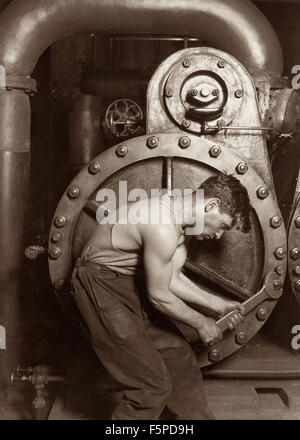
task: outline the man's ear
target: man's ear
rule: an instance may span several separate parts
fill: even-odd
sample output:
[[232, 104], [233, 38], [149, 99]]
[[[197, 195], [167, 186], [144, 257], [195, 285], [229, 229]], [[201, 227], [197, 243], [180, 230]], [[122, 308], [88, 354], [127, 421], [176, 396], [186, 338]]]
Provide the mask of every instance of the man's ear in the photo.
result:
[[205, 212], [208, 212], [215, 207], [216, 207], [220, 206], [220, 202], [221, 203], [219, 198], [212, 198], [208, 200], [205, 206]]

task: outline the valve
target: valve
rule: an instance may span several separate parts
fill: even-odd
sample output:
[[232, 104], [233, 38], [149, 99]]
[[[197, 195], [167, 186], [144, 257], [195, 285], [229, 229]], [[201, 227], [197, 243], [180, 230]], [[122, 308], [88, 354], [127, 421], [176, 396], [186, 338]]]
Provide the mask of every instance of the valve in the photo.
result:
[[143, 113], [140, 107], [137, 103], [130, 99], [119, 99], [113, 102], [107, 109], [105, 116], [105, 122], [106, 126], [112, 135], [118, 139], [121, 138], [127, 138], [137, 133], [140, 128], [141, 128], [143, 119]]
[[44, 254], [46, 251], [47, 250], [45, 246], [32, 245], [28, 247], [27, 247], [24, 252], [26, 258], [30, 259], [32, 260], [37, 258], [40, 254]]

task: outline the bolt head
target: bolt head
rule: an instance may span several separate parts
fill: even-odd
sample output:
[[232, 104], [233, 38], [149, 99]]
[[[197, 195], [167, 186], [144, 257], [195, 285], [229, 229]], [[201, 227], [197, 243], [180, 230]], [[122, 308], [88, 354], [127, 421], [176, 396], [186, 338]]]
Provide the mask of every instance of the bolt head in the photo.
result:
[[237, 98], [241, 98], [243, 96], [243, 92], [240, 88], [239, 90], [236, 90], [235, 93], [235, 97]]
[[191, 125], [191, 121], [189, 120], [183, 120], [182, 122], [182, 126], [185, 128], [187, 128]]
[[31, 247], [26, 248], [25, 250], [25, 254], [26, 258], [30, 259], [34, 259], [38, 256], [38, 252], [35, 248], [30, 246]]
[[225, 62], [224, 60], [220, 59], [217, 64], [219, 68], [224, 68], [226, 63]]
[[208, 88], [204, 87], [200, 90], [200, 95], [205, 98], [209, 96], [210, 92]]
[[294, 289], [298, 292], [300, 292], [300, 279], [298, 279], [294, 284]]
[[152, 136], [147, 139], [147, 145], [149, 148], [153, 148], [157, 147], [159, 142], [157, 137], [156, 136]]
[[50, 250], [50, 258], [55, 260], [59, 258], [60, 257], [62, 252], [60, 248], [59, 247], [55, 247]]
[[297, 216], [295, 220], [294, 221], [296, 228], [300, 228], [300, 216]]
[[275, 257], [280, 260], [285, 258], [286, 254], [286, 252], [284, 248], [282, 247], [278, 247], [274, 252]]
[[58, 232], [54, 232], [51, 237], [51, 241], [55, 243], [56, 243], [61, 239], [62, 235]]
[[88, 168], [90, 173], [92, 174], [96, 174], [101, 170], [101, 166], [99, 162], [94, 162], [90, 164]]
[[215, 349], [211, 350], [210, 350], [208, 354], [208, 357], [211, 362], [218, 362], [216, 361], [220, 360], [221, 355], [220, 354], [219, 350]]
[[182, 148], [186, 148], [190, 146], [191, 141], [189, 137], [187, 136], [182, 136], [179, 140], [179, 146]]
[[282, 218], [280, 216], [276, 215], [274, 216], [270, 219], [270, 226], [274, 228], [277, 228], [281, 226], [282, 222]]
[[218, 89], [214, 89], [212, 92], [212, 95], [215, 96], [219, 96], [219, 90]]
[[121, 145], [117, 148], [116, 153], [118, 157], [125, 157], [128, 152], [128, 150], [126, 146], [127, 145]]
[[237, 333], [235, 337], [236, 343], [240, 345], [242, 345], [246, 343], [247, 341], [247, 335], [246, 333], [241, 331], [242, 332]]
[[74, 199], [78, 197], [80, 193], [80, 191], [78, 187], [74, 186], [69, 188], [68, 193], [69, 198]]
[[279, 265], [275, 268], [275, 272], [279, 275], [282, 275], [284, 272], [284, 267], [280, 265]]
[[269, 191], [267, 187], [260, 187], [257, 191], [257, 197], [260, 199], [264, 199], [269, 195]]
[[192, 96], [197, 96], [198, 94], [198, 93], [197, 89], [191, 89], [190, 94]]
[[183, 66], [183, 67], [187, 68], [191, 66], [191, 61], [188, 59], [184, 59], [182, 64]]
[[210, 156], [216, 158], [221, 154], [221, 148], [217, 145], [215, 145], [211, 147], [209, 151]]
[[57, 216], [54, 221], [55, 226], [59, 228], [63, 227], [66, 223], [66, 218], [63, 216]]
[[65, 282], [64, 284], [64, 280], [57, 280], [56, 282], [55, 280], [54, 286], [55, 290], [61, 290], [63, 289]]
[[248, 167], [246, 163], [242, 162], [240, 162], [236, 167], [236, 169], [237, 173], [242, 175], [246, 173], [248, 169]]
[[172, 89], [170, 88], [166, 88], [165, 91], [165, 96], [168, 97], [172, 97], [174, 93]]
[[264, 308], [259, 308], [256, 314], [257, 319], [261, 321], [263, 321], [267, 319], [268, 314], [266, 309]]
[[273, 285], [274, 289], [276, 290], [280, 290], [282, 287], [282, 283], [279, 279], [275, 279], [277, 280], [274, 280]]
[[300, 256], [300, 252], [299, 248], [295, 247], [297, 248], [293, 248], [290, 252], [290, 256], [293, 260], [297, 260]]
[[298, 265], [294, 267], [293, 271], [294, 275], [299, 276], [300, 274], [300, 266]]

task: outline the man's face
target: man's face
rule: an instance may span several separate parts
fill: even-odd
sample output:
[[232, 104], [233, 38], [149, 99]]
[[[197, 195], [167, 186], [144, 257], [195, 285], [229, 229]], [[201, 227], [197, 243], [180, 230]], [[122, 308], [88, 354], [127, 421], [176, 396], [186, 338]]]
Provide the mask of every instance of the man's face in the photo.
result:
[[220, 212], [220, 200], [212, 198], [205, 201], [204, 224], [203, 233], [195, 237], [195, 238], [199, 240], [208, 239], [220, 239], [223, 234], [226, 230], [230, 230], [233, 226], [233, 218], [230, 214]]

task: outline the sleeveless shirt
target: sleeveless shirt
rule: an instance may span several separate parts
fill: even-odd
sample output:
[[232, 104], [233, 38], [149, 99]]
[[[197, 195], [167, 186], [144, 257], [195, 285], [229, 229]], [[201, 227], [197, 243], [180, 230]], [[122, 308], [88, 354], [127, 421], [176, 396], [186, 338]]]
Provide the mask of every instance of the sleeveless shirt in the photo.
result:
[[[115, 224], [105, 223], [107, 224], [98, 224], [84, 248], [82, 252], [81, 257], [91, 262], [105, 266], [116, 272], [118, 272], [124, 275], [131, 275], [142, 274], [143, 272], [142, 248], [137, 251], [123, 251], [116, 248], [113, 244], [112, 235], [112, 231]], [[172, 201], [169, 196], [164, 195], [151, 200], [151, 203], [156, 202], [161, 203], [171, 211], [171, 222], [174, 223], [174, 211], [171, 209]], [[166, 201], [165, 197], [168, 197], [168, 202]]]

